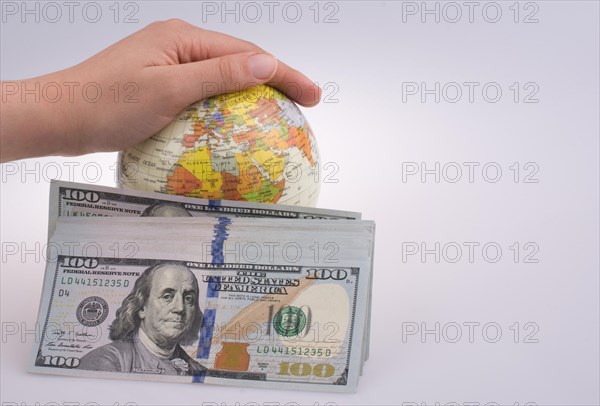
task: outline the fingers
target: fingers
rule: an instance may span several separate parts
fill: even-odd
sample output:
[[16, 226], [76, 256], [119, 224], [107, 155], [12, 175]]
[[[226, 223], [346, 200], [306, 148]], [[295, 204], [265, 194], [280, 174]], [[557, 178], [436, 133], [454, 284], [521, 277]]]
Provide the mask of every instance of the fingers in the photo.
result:
[[[176, 35], [176, 41], [180, 42], [176, 48], [178, 54], [178, 60], [185, 64], [176, 71], [193, 81], [187, 82], [198, 84], [187, 90], [191, 96], [195, 95], [201, 98], [242, 89], [258, 84], [267, 83], [276, 88], [301, 105], [306, 106], [314, 106], [320, 101], [321, 89], [308, 78], [300, 72], [279, 61], [273, 71], [269, 71], [270, 67], [262, 68], [269, 72], [252, 72], [252, 68], [260, 70], [256, 62], [250, 62], [249, 56], [255, 54], [263, 55], [267, 53], [254, 44], [226, 34], [199, 28], [180, 20], [168, 20], [158, 26]], [[195, 88], [206, 88], [199, 92]], [[219, 90], [215, 90], [215, 85], [218, 85]], [[207, 69], [206, 73], [201, 71]]]
[[223, 33], [201, 29], [192, 25], [184, 23], [188, 25], [179, 32], [179, 39], [185, 46], [179, 49], [183, 51], [180, 60], [187, 62], [192, 62], [221, 57], [227, 55], [245, 52], [253, 52], [257, 53], [265, 51], [253, 43]]
[[234, 92], [269, 81], [275, 74], [277, 67], [277, 60], [271, 55], [263, 53], [245, 52], [195, 62], [149, 69], [160, 69], [165, 77], [176, 97], [183, 102], [184, 107], [204, 98], [220, 94]]
[[268, 84], [276, 88], [301, 105], [307, 107], [312, 107], [319, 103], [321, 96], [321, 90], [318, 85], [313, 82], [307, 77], [300, 72], [288, 66], [280, 61], [275, 74]]
[[200, 61], [176, 65], [147, 68], [160, 71], [164, 78], [164, 83], [168, 83], [173, 93], [183, 107], [210, 96], [238, 91], [257, 85], [266, 83], [278, 89], [300, 104], [307, 106], [315, 105], [318, 101], [320, 96], [320, 89], [301, 73], [288, 67], [281, 68], [282, 63], [278, 62], [276, 58], [267, 53], [243, 52]]

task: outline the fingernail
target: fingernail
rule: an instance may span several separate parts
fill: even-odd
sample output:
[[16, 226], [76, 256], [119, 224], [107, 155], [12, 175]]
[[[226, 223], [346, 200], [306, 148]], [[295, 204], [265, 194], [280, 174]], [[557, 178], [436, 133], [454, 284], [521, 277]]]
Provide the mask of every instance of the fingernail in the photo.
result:
[[265, 54], [256, 54], [249, 57], [249, 62], [251, 71], [253, 75], [256, 79], [263, 80], [270, 78], [273, 74], [275, 70], [277, 65], [277, 61], [273, 56]]

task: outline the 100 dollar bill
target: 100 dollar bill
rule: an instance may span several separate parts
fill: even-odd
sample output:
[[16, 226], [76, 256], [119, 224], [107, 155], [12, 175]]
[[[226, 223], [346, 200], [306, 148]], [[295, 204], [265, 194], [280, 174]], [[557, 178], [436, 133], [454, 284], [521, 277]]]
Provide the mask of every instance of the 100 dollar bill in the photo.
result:
[[[220, 200], [211, 200], [117, 188], [88, 184], [75, 183], [55, 180], [51, 182], [50, 196], [48, 238], [52, 237], [58, 218], [75, 216], [79, 217], [114, 216], [142, 217], [165, 216], [191, 217], [204, 216], [263, 217], [277, 219], [318, 219], [361, 220], [361, 214], [357, 212], [313, 208], [237, 201]], [[365, 330], [366, 339], [365, 358], [368, 358], [370, 321], [370, 307], [371, 299], [369, 296], [369, 325]]]
[[176, 217], [197, 216], [234, 216], [302, 219], [343, 219], [352, 220], [361, 218], [360, 213], [343, 211], [261, 203], [221, 200], [211, 200], [116, 188], [102, 186], [59, 181], [52, 181], [50, 193], [49, 236], [54, 232], [57, 218], [65, 216], [82, 216], [86, 217], [97, 216], [149, 216]]
[[361, 360], [369, 271], [354, 267], [314, 267], [290, 265], [260, 265], [248, 263], [215, 264], [189, 261], [129, 258], [98, 258], [74, 256], [61, 256], [47, 265], [38, 322], [43, 326], [41, 341], [32, 354], [31, 372], [97, 377], [223, 384], [227, 385], [337, 391], [345, 392], [355, 390]]

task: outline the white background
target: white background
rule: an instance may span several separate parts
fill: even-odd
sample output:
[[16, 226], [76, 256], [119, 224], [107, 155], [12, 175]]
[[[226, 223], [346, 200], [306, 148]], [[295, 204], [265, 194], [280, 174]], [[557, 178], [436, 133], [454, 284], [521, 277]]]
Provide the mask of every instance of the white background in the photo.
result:
[[[40, 17], [2, 14], [1, 36], [1, 80], [33, 77], [73, 65], [153, 21], [173, 17], [253, 41], [324, 86], [324, 101], [317, 107], [303, 110], [318, 139], [323, 164], [334, 163], [339, 170], [321, 185], [320, 207], [359, 211], [377, 223], [371, 354], [356, 394], [343, 395], [56, 377], [25, 373], [28, 356], [36, 338], [34, 330], [44, 270], [43, 249], [46, 237], [49, 178], [114, 185], [116, 153], [67, 158], [30, 159], [3, 165], [1, 190], [2, 288], [1, 401], [5, 404], [79, 403], [159, 405], [276, 403], [367, 405], [378, 404], [478, 404], [599, 405], [599, 117], [599, 5], [596, 1], [474, 2], [472, 20], [464, 3], [357, 2], [296, 2], [303, 13], [294, 24], [296, 6], [279, 1], [271, 23], [267, 6], [257, 1], [263, 14], [257, 23], [255, 10], [238, 3], [239, 14], [207, 15], [201, 2], [136, 1], [134, 8], [121, 4], [117, 24], [110, 2], [98, 2], [104, 14], [97, 23], [86, 22], [81, 11], [87, 2], [80, 2], [71, 24], [66, 6], [59, 22], [49, 23], [40, 6]], [[431, 93], [406, 94], [412, 83], [434, 89], [440, 83], [439, 103]], [[413, 164], [431, 169], [440, 164], [439, 183], [433, 175], [409, 174]], [[439, 243], [439, 263], [433, 254], [406, 255], [407, 246], [432, 249]], [[492, 102], [494, 87], [483, 98], [482, 89], [487, 82], [503, 91], [499, 101]], [[481, 253], [487, 242], [502, 249], [501, 257], [493, 264], [494, 250]], [[134, 11], [139, 23], [124, 23], [125, 12]], [[465, 82], [478, 82], [471, 103]], [[465, 242], [478, 243], [471, 263]], [[439, 23], [434, 14], [421, 15], [422, 8], [439, 9]], [[471, 183], [465, 161], [476, 164]], [[456, 246], [462, 247], [462, 257], [453, 264]], [[456, 85], [464, 92], [454, 104]], [[497, 167], [503, 172], [497, 182], [492, 182]], [[521, 89], [515, 102], [514, 82]], [[6, 249], [16, 245], [19, 251], [9, 254]], [[415, 326], [420, 330], [414, 335], [405, 334]], [[470, 340], [468, 322], [475, 326]], [[210, 4], [222, 11], [221, 1]], [[458, 325], [463, 335], [455, 340]], [[18, 333], [6, 335], [16, 325]], [[463, 16], [457, 20], [457, 4]], [[463, 168], [457, 180], [456, 166]], [[498, 326], [502, 335], [494, 340]]]

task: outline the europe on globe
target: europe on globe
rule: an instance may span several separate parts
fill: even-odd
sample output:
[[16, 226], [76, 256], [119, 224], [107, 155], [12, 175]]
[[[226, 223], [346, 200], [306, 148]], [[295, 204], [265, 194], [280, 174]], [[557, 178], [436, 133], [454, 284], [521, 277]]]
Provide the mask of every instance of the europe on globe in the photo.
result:
[[215, 96], [196, 102], [181, 113], [178, 118], [143, 143], [119, 153], [119, 186], [140, 190], [166, 193], [217, 200], [222, 199], [309, 206], [316, 205], [320, 187], [318, 173], [319, 158], [316, 140], [308, 123], [297, 105], [276, 89], [261, 84], [239, 92]]

